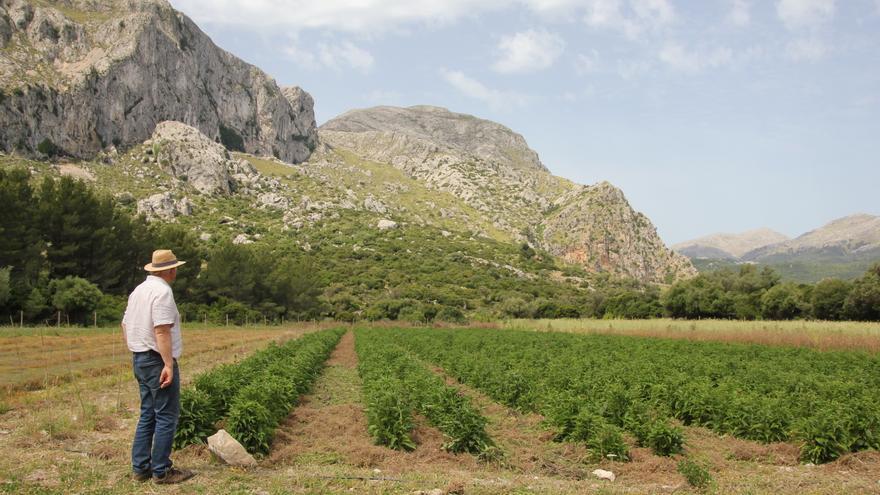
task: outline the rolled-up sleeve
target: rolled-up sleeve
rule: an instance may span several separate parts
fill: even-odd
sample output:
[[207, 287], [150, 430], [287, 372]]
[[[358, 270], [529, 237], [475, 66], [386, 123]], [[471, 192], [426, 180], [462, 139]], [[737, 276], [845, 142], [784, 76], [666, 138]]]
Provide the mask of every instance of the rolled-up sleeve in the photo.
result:
[[176, 323], [177, 311], [172, 292], [170, 290], [161, 292], [153, 302], [151, 310], [153, 323], [154, 327], [161, 325], [172, 325]]

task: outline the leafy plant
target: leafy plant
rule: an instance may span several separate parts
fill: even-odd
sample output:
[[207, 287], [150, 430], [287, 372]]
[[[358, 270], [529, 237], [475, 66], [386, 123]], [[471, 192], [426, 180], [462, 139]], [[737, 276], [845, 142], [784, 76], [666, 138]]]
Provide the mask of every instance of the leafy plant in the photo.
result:
[[685, 457], [680, 460], [677, 465], [677, 470], [683, 476], [689, 485], [699, 489], [705, 489], [709, 487], [714, 480], [708, 469], [703, 465], [689, 458]]

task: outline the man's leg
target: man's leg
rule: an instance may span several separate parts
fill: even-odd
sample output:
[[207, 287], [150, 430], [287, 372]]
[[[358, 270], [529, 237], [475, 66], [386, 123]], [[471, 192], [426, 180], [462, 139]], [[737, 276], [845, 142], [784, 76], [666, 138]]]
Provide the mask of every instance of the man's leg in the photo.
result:
[[155, 415], [154, 397], [153, 388], [158, 386], [158, 376], [161, 371], [161, 363], [157, 371], [152, 356], [135, 353], [133, 357], [133, 371], [138, 382], [141, 402], [140, 415], [132, 446], [132, 470], [136, 477], [148, 479], [151, 474], [151, 453], [156, 422]]
[[152, 449], [152, 469], [154, 476], [161, 477], [172, 467], [170, 456], [179, 416], [180, 382], [180, 375], [176, 359], [173, 368], [173, 380], [168, 387], [158, 389], [154, 397], [155, 430]]

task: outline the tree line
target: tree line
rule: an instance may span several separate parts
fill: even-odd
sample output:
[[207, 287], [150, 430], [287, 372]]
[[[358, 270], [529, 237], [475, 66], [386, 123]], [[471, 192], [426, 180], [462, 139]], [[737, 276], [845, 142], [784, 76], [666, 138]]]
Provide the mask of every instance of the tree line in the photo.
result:
[[141, 216], [136, 217], [117, 207], [113, 198], [98, 195], [85, 183], [68, 177], [56, 178], [47, 176], [37, 185], [32, 184], [30, 173], [24, 168], [0, 170], [0, 201], [5, 211], [0, 217], [0, 309], [16, 323], [23, 320], [29, 323], [53, 322], [60, 315], [65, 323], [119, 322], [129, 293], [147, 274], [142, 268], [156, 248], [169, 248], [189, 264], [179, 271], [174, 287], [175, 296], [182, 311], [190, 319], [205, 318], [220, 322], [227, 316], [235, 323], [272, 319], [315, 318], [318, 314], [319, 281], [305, 259], [278, 255], [268, 250], [223, 243], [205, 249], [186, 228], [173, 224], [149, 223]]
[[[0, 314], [32, 324], [54, 323], [60, 315], [63, 322], [108, 324], [120, 321], [128, 293], [147, 275], [142, 268], [156, 248], [169, 248], [189, 263], [179, 271], [173, 290], [184, 319], [236, 323], [324, 318], [342, 321], [369, 320], [399, 320], [411, 322], [494, 320], [505, 318], [649, 318], [666, 316], [680, 318], [880, 320], [880, 264], [852, 282], [832, 278], [812, 285], [783, 282], [772, 269], [747, 265], [707, 273], [663, 287], [587, 273], [577, 267], [561, 266], [548, 254], [528, 247], [494, 241], [447, 238], [426, 227], [410, 226], [391, 235], [363, 226], [373, 220], [356, 216], [346, 217], [291, 235], [310, 244], [308, 253], [290, 241], [235, 245], [227, 240], [205, 244], [181, 224], [150, 223], [115, 204], [114, 198], [97, 194], [85, 183], [68, 178], [45, 177], [36, 183], [26, 169], [0, 169], [0, 201], [6, 210], [0, 217]], [[520, 277], [504, 266], [475, 264], [474, 259], [497, 260], [538, 276]], [[553, 280], [553, 272], [583, 281], [578, 285]]]

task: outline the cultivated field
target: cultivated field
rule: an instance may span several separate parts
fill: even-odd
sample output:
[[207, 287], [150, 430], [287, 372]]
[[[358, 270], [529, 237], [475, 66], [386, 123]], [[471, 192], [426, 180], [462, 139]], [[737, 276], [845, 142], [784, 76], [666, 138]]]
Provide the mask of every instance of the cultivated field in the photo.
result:
[[[171, 488], [128, 480], [130, 440], [137, 420], [137, 390], [118, 330], [0, 330], [0, 386], [0, 493], [430, 493], [694, 493], [880, 493], [880, 453], [866, 447], [877, 438], [879, 418], [874, 407], [880, 376], [876, 327], [856, 326], [823, 329], [812, 323], [800, 337], [797, 327], [764, 322], [751, 324], [708, 322], [539, 321], [502, 324], [502, 328], [459, 329], [351, 328], [283, 347], [259, 358], [265, 363], [289, 350], [294, 362], [269, 365], [306, 390], [297, 374], [313, 365], [295, 356], [323, 356], [325, 343], [335, 347], [313, 386], [300, 396], [292, 413], [272, 420], [273, 440], [262, 446], [259, 436], [246, 437], [253, 449], [265, 452], [255, 470], [238, 470], [217, 464], [202, 445], [188, 445], [173, 454], [176, 464], [199, 471], [195, 480]], [[286, 328], [185, 328], [185, 354], [181, 362], [185, 390], [230, 382], [200, 378], [221, 363], [243, 363], [225, 370], [247, 369], [248, 358], [272, 341], [286, 342], [321, 329], [312, 325]], [[274, 382], [256, 366], [236, 375], [237, 386], [212, 389], [215, 397], [228, 395], [231, 408], [220, 422], [235, 424], [234, 395], [284, 394], [283, 380]], [[846, 449], [828, 450], [836, 460], [820, 463], [820, 435], [807, 436], [803, 424], [820, 425], [821, 418], [846, 425]], [[863, 340], [863, 349], [822, 351], [800, 347], [841, 349], [827, 335]], [[707, 473], [712, 479], [703, 490], [689, 485], [679, 467], [684, 458], [692, 481]], [[616, 473], [615, 482], [598, 480], [590, 473], [598, 467]], [[841, 401], [848, 401], [830, 414], [819, 414]], [[729, 341], [763, 342], [777, 345], [753, 346]], [[645, 339], [655, 334], [672, 339]], [[862, 431], [852, 424], [863, 419]]]

